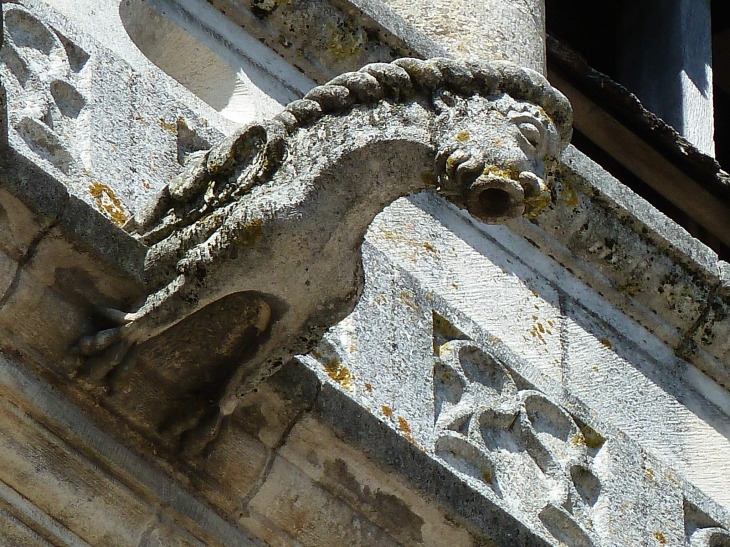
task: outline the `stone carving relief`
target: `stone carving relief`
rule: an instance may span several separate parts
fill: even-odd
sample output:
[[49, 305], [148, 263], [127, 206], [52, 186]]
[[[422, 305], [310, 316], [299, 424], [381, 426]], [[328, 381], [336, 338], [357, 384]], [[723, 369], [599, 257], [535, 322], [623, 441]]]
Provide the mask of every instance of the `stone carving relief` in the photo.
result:
[[128, 227], [149, 247], [145, 267], [150, 279], [149, 296], [136, 312], [106, 311], [105, 316], [118, 325], [81, 340], [77, 349], [88, 358], [79, 374], [100, 382], [112, 379], [117, 390], [124, 385], [124, 372], [132, 366], [136, 347], [204, 307], [236, 292], [264, 302], [269, 311], [258, 329], [262, 342], [257, 352], [227, 381], [213, 417], [186, 433], [190, 450], [199, 451], [216, 435], [223, 417], [232, 413], [243, 396], [295, 354], [308, 352], [327, 329], [351, 312], [362, 289], [361, 246], [365, 232], [376, 214], [399, 196], [431, 188], [481, 221], [498, 222], [524, 214], [535, 215], [549, 200], [546, 164], [558, 156], [570, 137], [570, 108], [565, 98], [536, 73], [504, 63], [459, 62], [442, 58], [424, 62], [407, 58], [390, 64], [375, 64], [337, 78], [296, 101], [269, 122], [249, 125], [209, 150], [190, 154], [183, 175], [165, 187], [151, 207]]
[[0, 53], [0, 73], [7, 95], [9, 126], [14, 129], [32, 151], [67, 176], [77, 173], [84, 167], [83, 144], [89, 139], [84, 137], [84, 112], [86, 101], [82, 90], [87, 80], [86, 67], [89, 56], [84, 50], [19, 6], [11, 4], [4, 4], [4, 43]]
[[687, 543], [688, 547], [730, 547], [730, 531], [722, 527], [711, 517], [685, 499], [684, 502], [684, 510], [685, 528]]
[[592, 470], [593, 460], [606, 440], [591, 427], [576, 420], [571, 414], [540, 391], [534, 389], [501, 362], [471, 341], [454, 339], [437, 344], [434, 371], [435, 431], [434, 453], [451, 467], [484, 485], [513, 510], [522, 514], [536, 516], [549, 532], [562, 544], [579, 547], [599, 545], [592, 524], [593, 510], [601, 493], [601, 481]]

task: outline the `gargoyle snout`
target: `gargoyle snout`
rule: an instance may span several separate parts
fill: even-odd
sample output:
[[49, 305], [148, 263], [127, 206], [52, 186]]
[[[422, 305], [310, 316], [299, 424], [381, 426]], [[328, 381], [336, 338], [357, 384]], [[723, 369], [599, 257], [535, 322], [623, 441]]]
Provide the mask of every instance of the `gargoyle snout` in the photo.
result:
[[524, 190], [520, 184], [508, 178], [490, 174], [486, 174], [478, 177], [469, 187], [466, 204], [467, 209], [472, 216], [483, 222], [493, 224], [500, 223], [519, 216], [524, 212]]
[[489, 173], [479, 176], [469, 187], [465, 206], [471, 215], [482, 222], [493, 224], [501, 223], [524, 214], [535, 214], [550, 202], [550, 194], [543, 180], [529, 171], [520, 173], [518, 182], [510, 178]]

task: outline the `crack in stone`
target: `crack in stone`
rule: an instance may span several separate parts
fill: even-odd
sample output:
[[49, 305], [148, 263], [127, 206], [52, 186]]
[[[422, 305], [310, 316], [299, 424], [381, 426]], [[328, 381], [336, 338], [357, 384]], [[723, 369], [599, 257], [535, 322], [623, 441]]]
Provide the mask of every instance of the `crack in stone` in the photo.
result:
[[254, 499], [268, 479], [272, 468], [277, 457], [279, 449], [286, 444], [293, 429], [301, 421], [303, 417], [312, 412], [320, 395], [321, 389], [321, 384], [318, 384], [310, 405], [308, 405], [299, 412], [287, 427], [279, 439], [269, 450], [266, 462], [256, 482], [241, 501], [242, 516], [250, 516], [249, 507], [250, 502]]
[[140, 537], [139, 547], [146, 547], [149, 545], [149, 541], [152, 534], [157, 528], [159, 523], [161, 522], [161, 518], [162, 508], [158, 507], [154, 514], [151, 518], [149, 524]]
[[28, 247], [27, 251], [17, 262], [17, 266], [15, 274], [4, 295], [0, 299], [0, 310], [2, 310], [9, 300], [15, 293], [20, 282], [20, 279], [26, 265], [32, 260], [35, 255], [37, 248], [43, 239], [47, 236], [50, 231], [58, 225], [62, 216], [65, 211], [65, 207], [63, 207], [56, 217], [34, 237]]
[[682, 339], [674, 349], [675, 355], [680, 358], [689, 362], [694, 344], [693, 339], [694, 336], [706, 321], [712, 309], [712, 303], [717, 293], [723, 284], [721, 280], [708, 290], [707, 299], [701, 312], [698, 317], [687, 331], [683, 334]]
[[568, 361], [569, 355], [569, 340], [566, 309], [566, 296], [562, 291], [558, 290], [558, 307], [560, 315], [559, 339], [561, 348], [560, 367], [560, 382], [562, 389], [562, 396], [567, 399], [569, 392], [569, 382], [568, 375], [569, 365]]

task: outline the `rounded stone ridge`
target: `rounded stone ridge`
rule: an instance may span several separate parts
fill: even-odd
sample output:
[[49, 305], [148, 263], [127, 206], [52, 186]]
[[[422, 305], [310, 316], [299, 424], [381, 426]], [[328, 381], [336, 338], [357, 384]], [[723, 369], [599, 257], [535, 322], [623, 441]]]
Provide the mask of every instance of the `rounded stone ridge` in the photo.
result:
[[550, 85], [546, 78], [536, 71], [503, 61], [462, 60], [447, 58], [436, 58], [425, 60], [402, 58], [389, 63], [377, 63], [365, 66], [357, 72], [341, 74], [326, 84], [316, 87], [305, 96], [307, 103], [317, 103], [320, 108], [306, 108], [307, 113], [303, 116], [301, 100], [285, 108], [284, 113], [275, 119], [292, 114], [298, 121], [297, 125], [286, 123], [287, 132], [310, 125], [326, 114], [334, 114], [348, 109], [354, 105], [374, 103], [386, 97], [392, 97], [398, 100], [408, 100], [420, 95], [430, 97], [434, 90], [445, 89], [463, 96], [468, 96], [476, 94], [487, 96], [505, 93], [517, 100], [527, 100], [540, 106], [556, 125], [563, 148], [569, 143], [572, 135], [572, 108], [567, 98], [559, 91]]

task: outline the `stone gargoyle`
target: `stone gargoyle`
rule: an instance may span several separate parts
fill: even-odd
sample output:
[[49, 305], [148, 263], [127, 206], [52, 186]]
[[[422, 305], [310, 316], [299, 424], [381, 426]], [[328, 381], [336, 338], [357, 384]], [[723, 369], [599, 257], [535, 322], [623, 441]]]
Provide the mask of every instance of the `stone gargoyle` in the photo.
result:
[[187, 421], [179, 430], [191, 455], [199, 451], [216, 436], [222, 419], [233, 412], [242, 397], [294, 355], [309, 352], [325, 332], [352, 311], [363, 288], [361, 248], [365, 232], [376, 215], [397, 198], [427, 189], [434, 191], [483, 222], [496, 223], [522, 215], [535, 215], [552, 199], [545, 171], [571, 139], [571, 110], [568, 101], [538, 73], [503, 62], [401, 59], [389, 64], [371, 64], [357, 72], [344, 74], [293, 102], [271, 121], [248, 125], [209, 150], [191, 155], [183, 172], [136, 221], [133, 231], [149, 247], [145, 266], [149, 281], [149, 296], [139, 310], [129, 313], [107, 309], [104, 314], [118, 326], [81, 339], [77, 349], [87, 358], [80, 373], [119, 388], [134, 361], [135, 346], [159, 334], [204, 307], [234, 293], [249, 293], [255, 312], [251, 319], [262, 339], [254, 355], [241, 364], [222, 390], [218, 405], [201, 418]]

